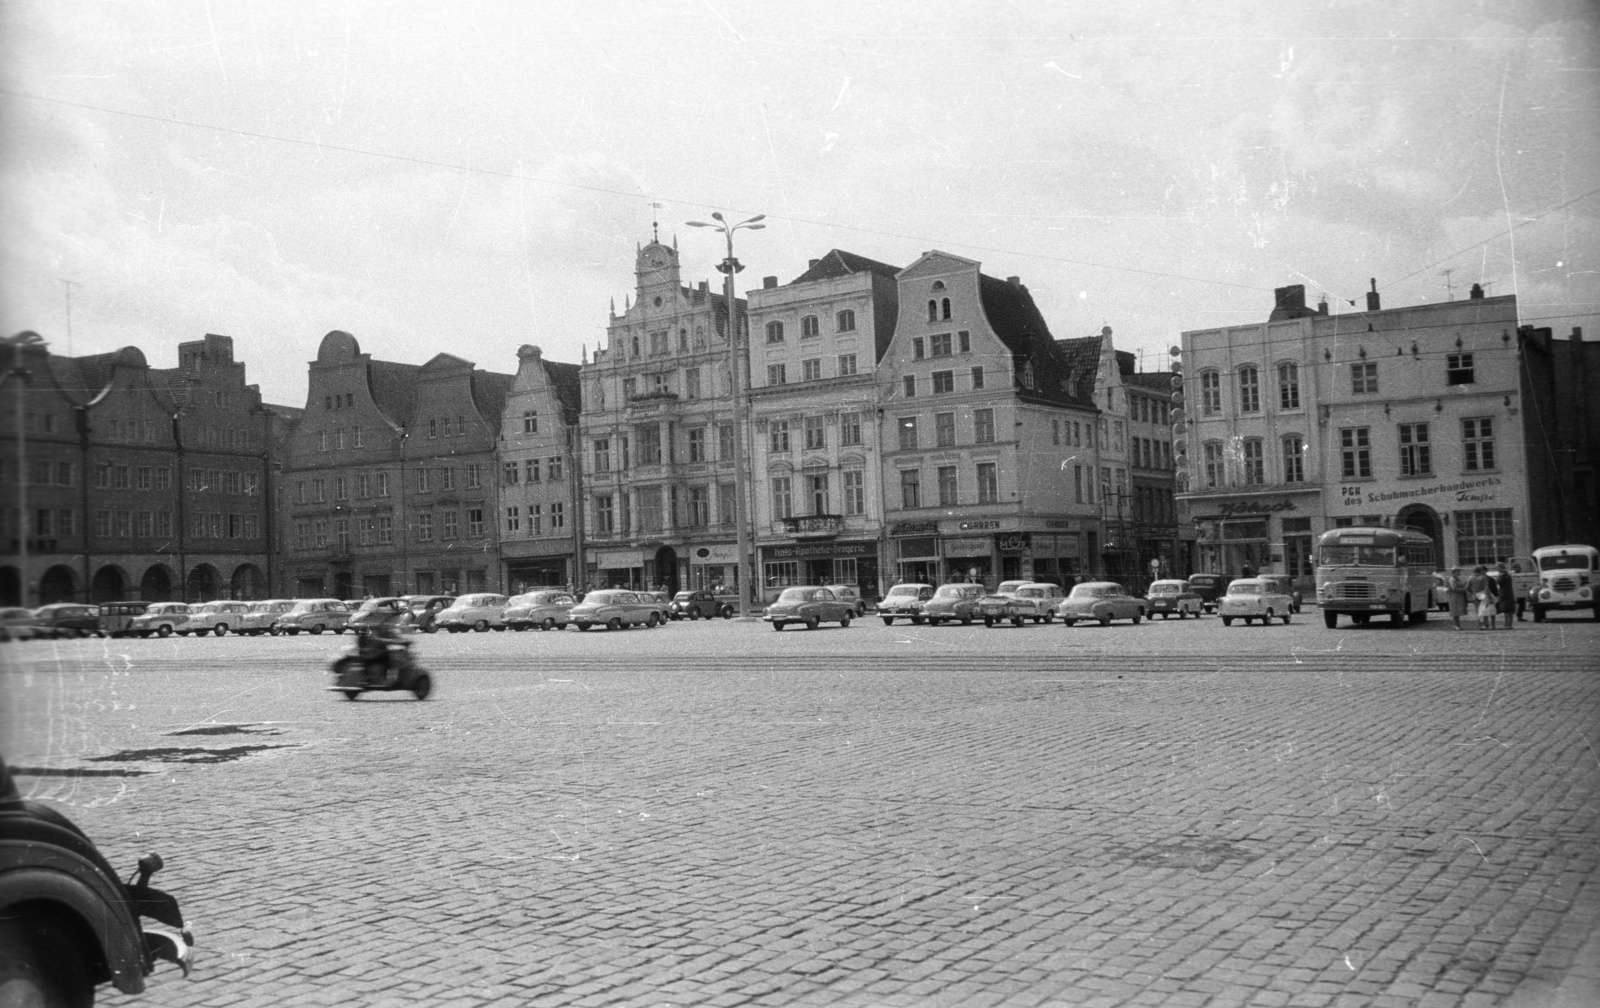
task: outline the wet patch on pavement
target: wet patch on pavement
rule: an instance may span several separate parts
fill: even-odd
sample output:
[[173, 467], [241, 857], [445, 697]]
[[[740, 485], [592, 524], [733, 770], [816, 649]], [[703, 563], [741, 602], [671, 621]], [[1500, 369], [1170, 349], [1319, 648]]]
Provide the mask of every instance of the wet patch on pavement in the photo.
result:
[[89, 762], [158, 762], [192, 764], [202, 764], [232, 762], [258, 751], [299, 747], [291, 744], [276, 745], [268, 744], [256, 744], [217, 749], [194, 747], [162, 747], [134, 750], [124, 750], [110, 755], [90, 758]]
[[283, 734], [282, 730], [260, 723], [240, 723], [236, 724], [209, 724], [167, 733], [171, 736], [210, 736], [232, 734], [278, 735]]
[[127, 777], [147, 775], [153, 771], [127, 769], [63, 768], [50, 768], [19, 766], [11, 766], [10, 771], [17, 776], [46, 777]]

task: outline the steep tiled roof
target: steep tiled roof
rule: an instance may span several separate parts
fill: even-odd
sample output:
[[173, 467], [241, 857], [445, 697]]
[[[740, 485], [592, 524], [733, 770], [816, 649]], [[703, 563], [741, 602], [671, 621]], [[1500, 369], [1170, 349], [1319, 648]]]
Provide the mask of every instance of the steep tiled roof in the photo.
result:
[[1161, 372], [1135, 372], [1124, 376], [1126, 382], [1158, 393], [1169, 394], [1172, 390], [1171, 373]]
[[515, 381], [515, 376], [498, 373], [474, 370], [472, 374], [472, 394], [481, 415], [492, 425], [498, 425], [505, 408], [505, 403]]
[[833, 249], [791, 282], [795, 284], [831, 278], [841, 277], [860, 272], [874, 272], [893, 277], [900, 269], [850, 252]]
[[392, 423], [409, 426], [414, 414], [416, 403], [416, 379], [420, 366], [386, 361], [372, 360], [369, 365], [368, 378], [370, 391], [374, 401]]
[[576, 423], [581, 412], [581, 402], [580, 365], [541, 360], [549, 380], [562, 407], [564, 418], [567, 423]]
[[76, 358], [77, 370], [86, 396], [91, 399], [109, 384], [116, 368], [120, 351], [84, 356]]
[[1098, 371], [1103, 335], [1055, 340], [1055, 344], [1063, 360], [1063, 364], [1074, 395], [1080, 398], [1092, 399]]
[[1048, 327], [1026, 287], [980, 274], [980, 299], [991, 328], [1010, 350], [1018, 367], [1025, 362], [1032, 365], [1033, 389], [1018, 389], [1018, 397], [1065, 405], [1075, 405], [1092, 409], [1093, 402], [1067, 386], [1067, 368]]

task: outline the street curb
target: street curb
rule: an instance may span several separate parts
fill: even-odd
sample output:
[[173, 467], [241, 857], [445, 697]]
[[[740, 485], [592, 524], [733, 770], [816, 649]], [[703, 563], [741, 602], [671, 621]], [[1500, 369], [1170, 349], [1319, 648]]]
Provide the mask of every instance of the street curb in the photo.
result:
[[1600, 879], [1591, 878], [1582, 885], [1561, 925], [1541, 949], [1531, 969], [1504, 1003], [1504, 1008], [1590, 1008], [1600, 1004]]

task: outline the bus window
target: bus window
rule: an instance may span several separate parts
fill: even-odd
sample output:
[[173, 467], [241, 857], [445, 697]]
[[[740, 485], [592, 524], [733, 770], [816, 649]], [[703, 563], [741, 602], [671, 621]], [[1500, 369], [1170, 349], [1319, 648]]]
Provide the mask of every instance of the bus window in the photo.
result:
[[1590, 566], [1589, 557], [1583, 554], [1570, 553], [1565, 555], [1548, 555], [1538, 558], [1538, 563], [1541, 570], [1575, 569], [1580, 570], [1588, 570]]
[[1396, 566], [1396, 552], [1394, 547], [1376, 546], [1323, 545], [1320, 552], [1319, 564], [1326, 567], [1347, 566], [1387, 567], [1391, 568]]

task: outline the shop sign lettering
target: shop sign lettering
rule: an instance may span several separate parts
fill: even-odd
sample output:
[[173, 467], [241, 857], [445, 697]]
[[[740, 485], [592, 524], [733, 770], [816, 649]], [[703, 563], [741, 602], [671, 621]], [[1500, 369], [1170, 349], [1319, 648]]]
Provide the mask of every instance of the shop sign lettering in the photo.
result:
[[782, 519], [786, 533], [793, 535], [836, 535], [843, 529], [843, 517], [834, 515], [809, 515]]
[[1294, 502], [1286, 500], [1272, 502], [1262, 501], [1250, 501], [1226, 502], [1219, 504], [1221, 516], [1225, 518], [1243, 514], [1264, 514], [1297, 510]]
[[1494, 494], [1474, 494], [1469, 491], [1501, 485], [1502, 480], [1498, 477], [1488, 477], [1478, 480], [1469, 480], [1446, 484], [1432, 484], [1415, 488], [1382, 492], [1366, 492], [1363, 499], [1363, 489], [1359, 486], [1341, 486], [1342, 506], [1361, 506], [1365, 504], [1383, 503], [1446, 494], [1454, 494], [1454, 500], [1461, 502], [1482, 502], [1496, 499]]
[[890, 528], [890, 535], [907, 535], [931, 533], [935, 533], [939, 530], [937, 521], [915, 521], [898, 523]]
[[982, 530], [997, 529], [1001, 526], [999, 521], [987, 520], [980, 520], [960, 522], [958, 527], [962, 530]]

